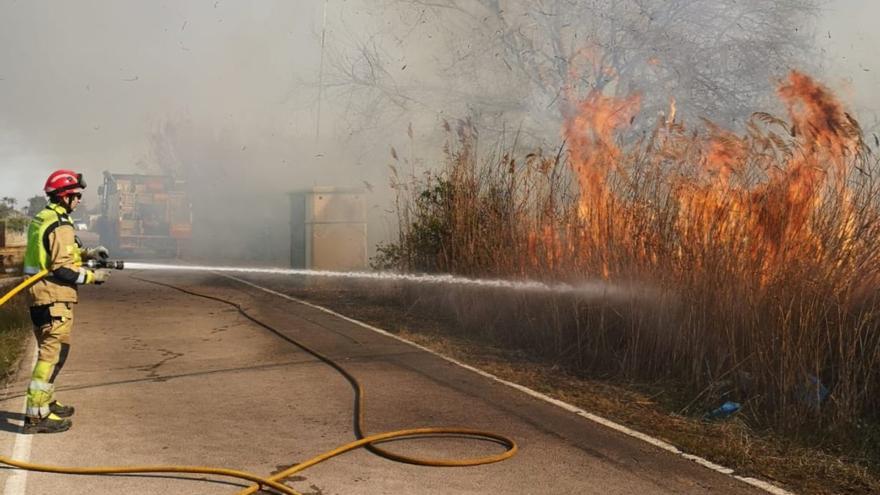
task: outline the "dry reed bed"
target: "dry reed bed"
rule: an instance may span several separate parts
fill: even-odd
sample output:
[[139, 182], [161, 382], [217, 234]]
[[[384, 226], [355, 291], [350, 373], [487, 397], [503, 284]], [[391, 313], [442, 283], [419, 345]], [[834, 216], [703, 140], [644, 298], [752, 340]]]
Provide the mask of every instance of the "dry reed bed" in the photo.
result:
[[621, 144], [638, 102], [589, 94], [566, 124], [566, 145], [556, 154], [531, 153], [516, 160], [513, 152], [477, 157], [475, 132], [467, 125], [459, 126], [446, 151], [448, 159], [443, 171], [414, 181], [399, 181], [400, 241], [380, 250], [379, 262], [406, 270], [572, 282], [595, 280], [650, 289], [631, 298], [605, 299], [532, 293], [499, 295], [437, 292], [423, 308], [441, 312], [437, 297], [454, 309], [462, 330], [530, 353], [578, 372], [643, 380], [671, 379], [681, 384], [681, 394], [708, 403], [728, 397], [745, 403], [744, 414], [756, 424], [803, 432], [820, 424], [827, 431], [851, 431], [877, 421], [880, 402], [880, 301], [877, 296], [880, 238], [877, 161], [864, 142], [858, 125], [825, 88], [796, 71], [780, 84], [779, 96], [788, 109], [787, 120], [757, 112], [739, 136], [707, 122], [693, 130], [667, 116], [650, 132]]

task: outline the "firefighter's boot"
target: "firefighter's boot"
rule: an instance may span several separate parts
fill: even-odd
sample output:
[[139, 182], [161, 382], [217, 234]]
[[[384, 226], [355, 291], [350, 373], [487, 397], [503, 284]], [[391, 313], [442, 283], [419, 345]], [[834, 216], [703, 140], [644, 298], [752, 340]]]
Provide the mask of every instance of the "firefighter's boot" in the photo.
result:
[[51, 414], [43, 418], [26, 416], [23, 432], [27, 434], [50, 433], [58, 433], [66, 431], [72, 426], [71, 420], [66, 418], [62, 418], [54, 414]]
[[62, 404], [56, 400], [53, 400], [49, 405], [50, 412], [61, 418], [68, 418], [74, 415], [75, 409], [73, 406], [65, 405]]

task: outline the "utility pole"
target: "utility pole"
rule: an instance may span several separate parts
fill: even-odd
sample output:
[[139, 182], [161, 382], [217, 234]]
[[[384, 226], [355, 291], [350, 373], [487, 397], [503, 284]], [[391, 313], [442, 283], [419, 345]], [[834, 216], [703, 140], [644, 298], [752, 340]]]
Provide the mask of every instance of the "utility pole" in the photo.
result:
[[319, 141], [321, 125], [321, 111], [323, 91], [324, 54], [325, 50], [326, 25], [327, 13], [327, 5], [329, 0], [324, 0], [323, 4], [322, 15], [321, 43], [320, 52], [319, 80], [317, 106], [316, 131], [316, 141]]

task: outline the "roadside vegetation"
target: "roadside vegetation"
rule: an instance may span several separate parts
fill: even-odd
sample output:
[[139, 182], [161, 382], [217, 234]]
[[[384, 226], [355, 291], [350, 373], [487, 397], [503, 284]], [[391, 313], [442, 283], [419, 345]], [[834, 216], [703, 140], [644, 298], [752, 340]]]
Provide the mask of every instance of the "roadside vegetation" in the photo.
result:
[[[9, 377], [15, 372], [17, 363], [21, 356], [30, 326], [30, 322], [26, 300], [18, 295], [0, 308], [0, 379], [4, 380]], [[18, 278], [0, 278], [0, 295], [12, 289], [19, 280]]]
[[[13, 198], [5, 197], [0, 200], [0, 271], [0, 296], [12, 289], [21, 279], [13, 274], [21, 273], [21, 263], [24, 247], [18, 244], [30, 221], [29, 217], [23, 212], [17, 209], [17, 201]], [[14, 372], [23, 349], [30, 326], [27, 303], [24, 296], [19, 295], [0, 307], [0, 380], [5, 380]]]
[[0, 199], [0, 221], [5, 222], [5, 228], [15, 231], [22, 231], [26, 229], [30, 219], [21, 212], [16, 209], [17, 202], [14, 198], [4, 197]]
[[[694, 128], [676, 120], [674, 103], [650, 133], [634, 135], [626, 130], [638, 114], [639, 98], [615, 99], [593, 92], [580, 99], [579, 110], [565, 121], [565, 144], [554, 153], [508, 149], [480, 154], [478, 133], [464, 122], [451, 131], [443, 171], [420, 178], [396, 178], [400, 224], [399, 241], [382, 247], [374, 261], [377, 267], [484, 277], [537, 279], [586, 287], [581, 295], [525, 294], [518, 298], [448, 297], [446, 305], [425, 305], [429, 311], [452, 311], [456, 336], [519, 353], [577, 379], [601, 379], [659, 391], [665, 411], [698, 421], [726, 400], [742, 405], [734, 419], [756, 444], [774, 438], [831, 458], [852, 468], [813, 473], [817, 478], [841, 478], [836, 490], [855, 493], [873, 491], [880, 468], [880, 298], [880, 188], [878, 163], [859, 126], [823, 86], [795, 71], [779, 86], [778, 95], [788, 110], [787, 118], [756, 112], [739, 135], [706, 121]], [[752, 463], [756, 473], [804, 487], [811, 485], [768, 472], [770, 464]], [[723, 464], [742, 464], [711, 453], [707, 456]]]

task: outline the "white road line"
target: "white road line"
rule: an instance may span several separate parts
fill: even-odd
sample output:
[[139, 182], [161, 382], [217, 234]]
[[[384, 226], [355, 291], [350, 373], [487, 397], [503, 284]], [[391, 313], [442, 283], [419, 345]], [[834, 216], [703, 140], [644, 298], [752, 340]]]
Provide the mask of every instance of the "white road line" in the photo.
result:
[[669, 443], [657, 438], [645, 434], [584, 410], [521, 385], [500, 378], [492, 374], [445, 356], [423, 346], [402, 338], [389, 332], [315, 304], [287, 295], [228, 274], [214, 272], [217, 274], [265, 292], [324, 312], [383, 335], [415, 347], [475, 373], [571, 412], [589, 420], [626, 435], [640, 440], [722, 474], [730, 476], [749, 485], [775, 495], [796, 495], [791, 492], [765, 481], [735, 474], [734, 470], [714, 463], [701, 457], [686, 453]]
[[[26, 491], [28, 471], [22, 469], [10, 468], [8, 476], [4, 485], [3, 495], [24, 495]], [[28, 435], [20, 432], [16, 434], [11, 458], [19, 461], [26, 462], [30, 461], [31, 448], [33, 435]], [[31, 363], [36, 360], [37, 352], [37, 348], [33, 346]], [[24, 413], [26, 409], [27, 397], [24, 397], [21, 409]]]

